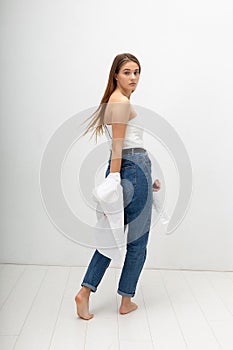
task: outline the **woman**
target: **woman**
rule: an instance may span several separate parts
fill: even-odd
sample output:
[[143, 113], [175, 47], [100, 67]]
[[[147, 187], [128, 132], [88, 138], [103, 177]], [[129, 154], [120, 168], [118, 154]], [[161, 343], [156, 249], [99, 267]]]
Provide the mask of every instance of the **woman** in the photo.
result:
[[[111, 150], [105, 177], [110, 176], [120, 179], [123, 188], [124, 202], [124, 217], [125, 225], [128, 224], [127, 245], [127, 249], [117, 291], [122, 297], [120, 308], [119, 310], [120, 314], [126, 314], [137, 309], [138, 306], [130, 300], [135, 295], [137, 283], [146, 258], [148, 238], [151, 222], [152, 203], [153, 199], [152, 194], [151, 163], [146, 150], [143, 147], [142, 130], [134, 126], [134, 121], [138, 118], [130, 102], [131, 93], [135, 91], [139, 80], [141, 69], [140, 63], [134, 55], [128, 53], [124, 53], [116, 56], [112, 64], [106, 89], [100, 105], [96, 112], [97, 116], [91, 122], [84, 135], [98, 122], [94, 132], [97, 135], [107, 130], [111, 138]], [[111, 261], [111, 259], [102, 254], [96, 249], [90, 262], [82, 283], [82, 287], [75, 298], [78, 316], [86, 320], [91, 319], [94, 315], [89, 313], [89, 298], [91, 292], [95, 292], [105, 272]], [[157, 188], [153, 191], [159, 190], [160, 184], [156, 179]]]

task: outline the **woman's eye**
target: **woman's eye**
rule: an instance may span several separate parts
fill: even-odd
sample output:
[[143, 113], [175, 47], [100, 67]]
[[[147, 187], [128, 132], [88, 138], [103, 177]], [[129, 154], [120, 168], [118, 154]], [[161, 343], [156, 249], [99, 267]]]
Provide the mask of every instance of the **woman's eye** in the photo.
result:
[[[133, 73], [136, 75], [140, 73], [137, 71]], [[129, 75], [131, 73], [129, 72], [125, 72], [126, 75]]]

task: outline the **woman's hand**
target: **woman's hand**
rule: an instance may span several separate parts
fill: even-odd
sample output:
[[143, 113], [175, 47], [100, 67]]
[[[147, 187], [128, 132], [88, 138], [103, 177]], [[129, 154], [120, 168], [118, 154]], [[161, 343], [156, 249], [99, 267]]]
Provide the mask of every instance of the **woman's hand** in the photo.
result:
[[153, 187], [153, 192], [158, 192], [160, 189], [161, 185], [159, 180], [157, 179], [156, 179], [153, 184], [152, 189]]

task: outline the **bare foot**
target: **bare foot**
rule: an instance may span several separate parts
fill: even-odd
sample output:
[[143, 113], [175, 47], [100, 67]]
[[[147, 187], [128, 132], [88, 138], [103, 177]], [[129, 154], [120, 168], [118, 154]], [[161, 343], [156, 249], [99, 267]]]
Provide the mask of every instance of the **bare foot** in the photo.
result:
[[90, 292], [88, 292], [83, 286], [82, 288], [76, 296], [75, 299], [77, 310], [77, 315], [81, 318], [85, 320], [89, 320], [89, 319], [93, 318], [94, 314], [90, 314], [89, 311], [89, 298]]
[[126, 314], [137, 309], [138, 307], [138, 305], [133, 302], [130, 301], [130, 302], [124, 305], [121, 305], [119, 310], [120, 314]]

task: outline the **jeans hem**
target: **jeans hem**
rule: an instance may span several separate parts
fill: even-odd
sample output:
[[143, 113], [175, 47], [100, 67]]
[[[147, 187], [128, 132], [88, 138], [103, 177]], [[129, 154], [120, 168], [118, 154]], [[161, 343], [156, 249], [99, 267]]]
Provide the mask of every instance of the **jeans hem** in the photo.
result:
[[85, 286], [91, 289], [92, 292], [96, 292], [97, 288], [89, 284], [84, 282], [84, 283], [81, 284], [81, 286]]
[[123, 292], [118, 289], [117, 292], [119, 295], [123, 296], [134, 297], [135, 293], [127, 293]]

